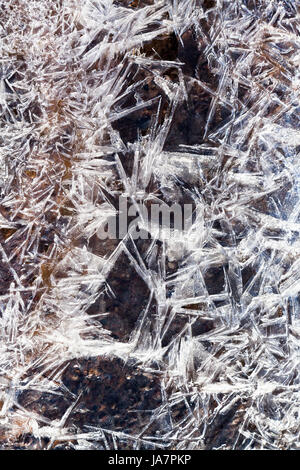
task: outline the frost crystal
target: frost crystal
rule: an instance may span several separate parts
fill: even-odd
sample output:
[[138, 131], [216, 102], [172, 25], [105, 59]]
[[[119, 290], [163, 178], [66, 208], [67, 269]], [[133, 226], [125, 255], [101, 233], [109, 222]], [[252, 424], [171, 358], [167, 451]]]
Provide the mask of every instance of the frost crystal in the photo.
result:
[[[0, 309], [0, 427], [1, 449], [298, 449], [300, 392], [299, 346], [300, 330], [300, 167], [299, 163], [300, 31], [299, 0], [0, 0], [0, 162]], [[194, 220], [188, 232], [168, 236], [148, 224], [140, 207], [193, 204]], [[149, 232], [149, 239], [135, 239], [131, 225], [120, 237], [103, 239], [98, 235], [110, 217], [118, 214], [124, 197], [140, 216], [139, 228]]]

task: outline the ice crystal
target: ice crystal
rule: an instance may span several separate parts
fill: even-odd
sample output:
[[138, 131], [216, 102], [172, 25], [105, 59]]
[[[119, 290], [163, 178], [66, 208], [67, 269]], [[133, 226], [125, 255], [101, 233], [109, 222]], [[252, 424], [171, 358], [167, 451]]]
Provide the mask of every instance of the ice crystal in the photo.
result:
[[[0, 21], [0, 123], [1, 127], [0, 286], [1, 317], [0, 368], [0, 428], [2, 448], [58, 449], [299, 449], [299, 428], [300, 246], [299, 87], [300, 79], [299, 0], [51, 0], [1, 0]], [[137, 209], [141, 203], [192, 203], [196, 214], [189, 233], [169, 238], [150, 230], [149, 240], [134, 240], [130, 229], [119, 239], [100, 240], [99, 230], [112, 214], [118, 214], [118, 199], [125, 196]]]

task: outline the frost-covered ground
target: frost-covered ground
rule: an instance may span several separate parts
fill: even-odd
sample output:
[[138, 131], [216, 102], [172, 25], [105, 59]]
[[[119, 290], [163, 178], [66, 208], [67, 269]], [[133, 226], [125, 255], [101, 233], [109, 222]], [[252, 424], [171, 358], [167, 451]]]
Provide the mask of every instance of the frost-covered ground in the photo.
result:
[[[299, 448], [300, 231], [299, 96], [300, 75], [299, 0], [0, 0], [0, 110], [1, 114], [0, 151], [1, 204], [0, 209], [0, 323], [0, 448], [57, 449], [294, 449]], [[134, 240], [130, 231], [115, 240], [101, 240], [97, 234], [109, 216], [118, 211], [119, 196], [127, 197], [131, 204], [193, 203], [197, 216], [191, 229], [186, 235], [169, 238], [153, 231], [147, 240]]]

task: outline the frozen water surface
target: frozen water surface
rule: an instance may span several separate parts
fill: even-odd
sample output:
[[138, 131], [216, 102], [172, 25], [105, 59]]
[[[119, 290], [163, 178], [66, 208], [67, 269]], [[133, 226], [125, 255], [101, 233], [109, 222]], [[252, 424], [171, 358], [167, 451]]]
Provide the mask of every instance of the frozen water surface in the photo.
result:
[[[299, 389], [300, 288], [299, 117], [300, 49], [299, 0], [51, 0], [1, 0], [0, 5], [0, 170], [1, 192], [0, 219], [0, 441], [4, 449], [299, 449]], [[135, 239], [130, 229], [115, 239], [100, 239], [99, 230], [112, 214], [118, 214], [120, 197], [125, 197], [138, 211], [142, 204], [192, 204], [196, 215], [188, 233], [168, 237], [143, 223], [149, 234], [148, 240]]]

